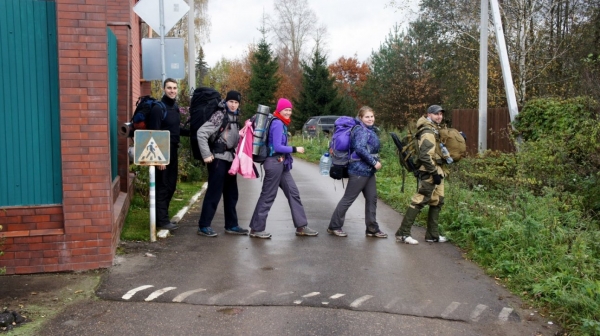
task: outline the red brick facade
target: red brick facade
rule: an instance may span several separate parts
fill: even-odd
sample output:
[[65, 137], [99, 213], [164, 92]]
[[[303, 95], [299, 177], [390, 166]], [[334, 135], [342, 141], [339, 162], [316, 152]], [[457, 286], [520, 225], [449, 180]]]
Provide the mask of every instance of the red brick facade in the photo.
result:
[[108, 101], [107, 26], [117, 36], [118, 70], [118, 90], [119, 124], [129, 120], [135, 102], [140, 94], [141, 52], [139, 17], [131, 10], [137, 0], [56, 0], [57, 12], [62, 170], [63, 186], [63, 205], [20, 207], [9, 207], [0, 212], [0, 225], [4, 226], [0, 234], [4, 239], [4, 256], [0, 257], [0, 267], [6, 267], [7, 274], [19, 274], [93, 269], [111, 266], [122, 226], [129, 205], [132, 182], [128, 172], [127, 139], [119, 137], [118, 152], [118, 176], [113, 180], [111, 176], [111, 164]]

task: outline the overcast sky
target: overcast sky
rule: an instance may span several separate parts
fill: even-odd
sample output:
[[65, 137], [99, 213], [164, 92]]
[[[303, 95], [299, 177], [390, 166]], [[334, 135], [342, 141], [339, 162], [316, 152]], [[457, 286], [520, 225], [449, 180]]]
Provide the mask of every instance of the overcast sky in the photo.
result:
[[[378, 49], [380, 45], [385, 39], [395, 23], [401, 24], [406, 23], [409, 13], [400, 11], [385, 5], [390, 2], [386, 0], [308, 0], [309, 5], [316, 14], [319, 24], [324, 24], [327, 28], [328, 35], [325, 40], [329, 64], [342, 57], [351, 57], [356, 54], [360, 62], [364, 61], [370, 56], [372, 51]], [[209, 43], [203, 45], [205, 60], [211, 68], [223, 57], [228, 59], [241, 58], [247, 50], [248, 44], [260, 42], [261, 34], [258, 29], [261, 25], [263, 11], [270, 16], [274, 16], [274, 0], [208, 0], [208, 13], [212, 23]], [[416, 4], [416, 0], [406, 0]], [[268, 42], [272, 43], [271, 35]]]

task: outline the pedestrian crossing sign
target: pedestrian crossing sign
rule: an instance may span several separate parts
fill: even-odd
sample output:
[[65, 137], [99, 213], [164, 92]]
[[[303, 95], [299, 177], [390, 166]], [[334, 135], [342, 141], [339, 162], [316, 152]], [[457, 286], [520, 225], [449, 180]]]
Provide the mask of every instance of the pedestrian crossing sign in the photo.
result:
[[170, 131], [142, 130], [136, 130], [134, 134], [134, 164], [139, 165], [168, 165], [170, 161]]

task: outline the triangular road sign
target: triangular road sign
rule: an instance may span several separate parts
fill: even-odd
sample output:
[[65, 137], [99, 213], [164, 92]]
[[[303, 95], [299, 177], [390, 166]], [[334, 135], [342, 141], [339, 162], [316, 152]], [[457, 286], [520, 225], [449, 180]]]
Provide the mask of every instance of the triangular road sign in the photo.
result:
[[158, 164], [163, 163], [167, 163], [165, 157], [156, 143], [156, 142], [152, 136], [144, 148], [144, 149], [139, 158], [140, 161], [149, 161], [154, 162]]

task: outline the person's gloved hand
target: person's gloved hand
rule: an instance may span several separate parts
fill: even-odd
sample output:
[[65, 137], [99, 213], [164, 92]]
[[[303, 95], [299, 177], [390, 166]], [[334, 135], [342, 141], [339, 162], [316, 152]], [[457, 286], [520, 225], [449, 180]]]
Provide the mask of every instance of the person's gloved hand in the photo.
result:
[[432, 175], [433, 179], [433, 183], [436, 185], [437, 185], [441, 184], [442, 178], [442, 176], [436, 173]]

